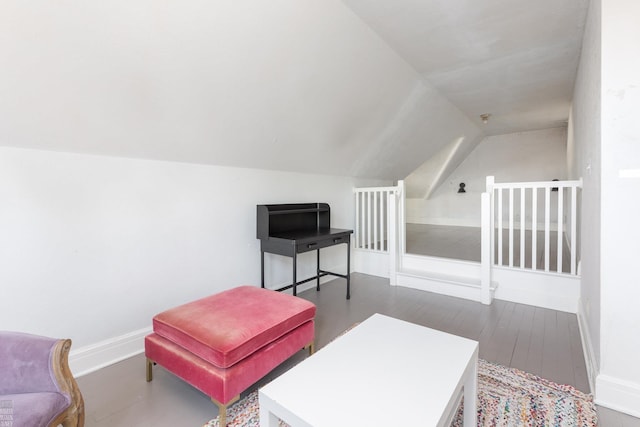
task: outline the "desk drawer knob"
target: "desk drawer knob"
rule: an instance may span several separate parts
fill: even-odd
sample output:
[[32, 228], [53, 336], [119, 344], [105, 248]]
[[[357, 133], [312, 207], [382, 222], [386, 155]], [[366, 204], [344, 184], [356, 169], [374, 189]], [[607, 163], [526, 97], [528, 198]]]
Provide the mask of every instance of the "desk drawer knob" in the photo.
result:
[[315, 246], [317, 246], [317, 242], [313, 242], [315, 243], [309, 243], [307, 246], [307, 248], [311, 248]]

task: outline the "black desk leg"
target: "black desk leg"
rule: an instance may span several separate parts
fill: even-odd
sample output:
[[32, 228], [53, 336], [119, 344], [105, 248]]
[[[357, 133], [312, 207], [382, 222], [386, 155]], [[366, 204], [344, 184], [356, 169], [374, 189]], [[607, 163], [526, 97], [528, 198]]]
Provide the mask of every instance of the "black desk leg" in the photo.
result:
[[264, 251], [261, 250], [261, 287], [264, 288], [265, 288], [264, 268]]
[[346, 276], [347, 284], [347, 291], [346, 300], [350, 299], [350, 237], [349, 235], [347, 242], [347, 278]]
[[294, 249], [293, 256], [293, 283], [292, 287], [293, 291], [293, 296], [297, 296], [297, 289], [296, 291], [297, 281], [297, 255], [295, 250]]
[[317, 249], [317, 285], [316, 290], [319, 291], [320, 291], [320, 249]]

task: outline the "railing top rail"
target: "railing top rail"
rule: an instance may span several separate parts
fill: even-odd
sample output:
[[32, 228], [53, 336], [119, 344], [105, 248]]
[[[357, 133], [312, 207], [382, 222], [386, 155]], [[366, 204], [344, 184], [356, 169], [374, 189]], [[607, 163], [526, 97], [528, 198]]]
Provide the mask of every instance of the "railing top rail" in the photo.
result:
[[493, 183], [493, 189], [517, 188], [535, 188], [560, 187], [564, 188], [571, 187], [575, 187], [582, 188], [582, 180], [566, 180], [564, 181], [550, 181], [528, 182], [499, 183]]
[[394, 186], [392, 187], [368, 187], [354, 188], [353, 191], [354, 193], [361, 192], [379, 192], [383, 191], [390, 192], [397, 192], [401, 191], [399, 186]]

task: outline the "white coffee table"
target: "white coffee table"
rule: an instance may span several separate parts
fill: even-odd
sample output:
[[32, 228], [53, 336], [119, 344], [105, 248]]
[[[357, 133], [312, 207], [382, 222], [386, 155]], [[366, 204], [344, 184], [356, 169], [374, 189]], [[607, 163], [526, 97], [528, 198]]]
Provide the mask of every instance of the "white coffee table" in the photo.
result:
[[478, 343], [474, 341], [379, 314], [375, 314], [316, 353], [259, 390], [260, 422], [262, 426], [276, 426], [278, 418], [295, 427], [378, 426], [437, 426], [448, 427], [456, 411], [460, 396], [464, 393], [464, 426], [476, 426], [476, 399]]

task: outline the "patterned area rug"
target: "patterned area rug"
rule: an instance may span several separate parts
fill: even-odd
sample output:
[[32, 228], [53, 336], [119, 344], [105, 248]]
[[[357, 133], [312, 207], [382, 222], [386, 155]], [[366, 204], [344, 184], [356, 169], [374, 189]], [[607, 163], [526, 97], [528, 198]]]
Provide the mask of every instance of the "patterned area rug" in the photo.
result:
[[[560, 426], [593, 427], [597, 426], [596, 410], [591, 395], [583, 393], [571, 386], [557, 384], [525, 372], [484, 361], [479, 359], [478, 404], [478, 427], [534, 426], [539, 427], [556, 427]], [[258, 392], [254, 391], [228, 409], [228, 427], [258, 427], [259, 421]], [[462, 427], [462, 404], [453, 422], [451, 427]], [[217, 417], [202, 427], [220, 427]]]

